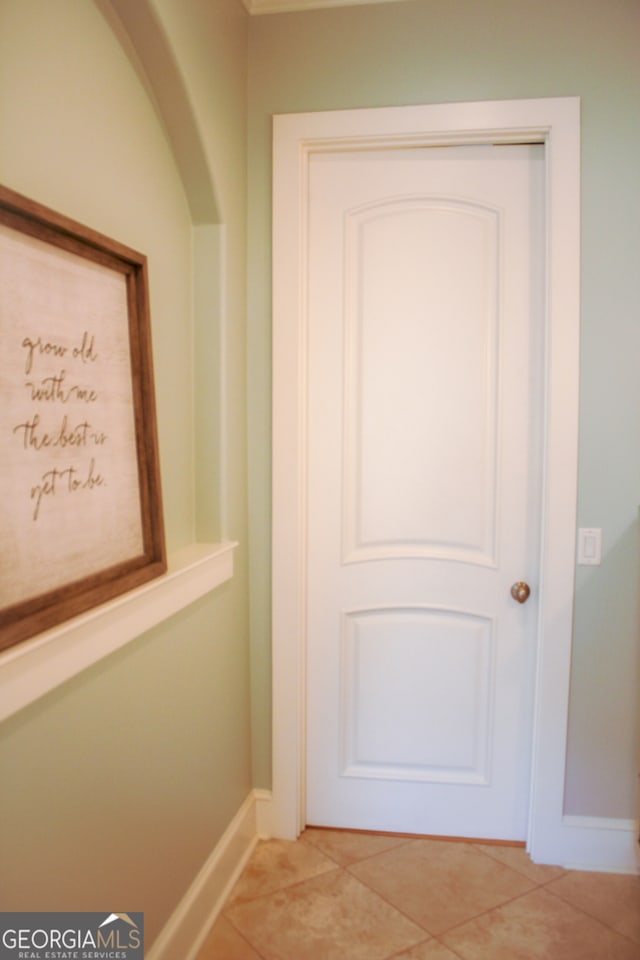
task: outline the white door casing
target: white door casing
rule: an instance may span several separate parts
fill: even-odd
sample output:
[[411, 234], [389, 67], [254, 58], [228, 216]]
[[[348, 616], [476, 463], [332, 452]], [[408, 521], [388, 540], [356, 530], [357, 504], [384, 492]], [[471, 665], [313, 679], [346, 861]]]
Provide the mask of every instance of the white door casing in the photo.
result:
[[525, 839], [527, 823], [535, 637], [535, 600], [521, 607], [509, 593], [513, 580], [527, 579], [537, 595], [539, 510], [539, 370], [541, 318], [544, 150], [538, 144], [321, 152], [310, 156], [307, 422], [306, 743], [307, 823], [320, 825], [513, 840]]
[[478, 144], [542, 143], [545, 151], [545, 224], [544, 371], [542, 407], [542, 525], [537, 604], [537, 652], [528, 844], [531, 855], [541, 862], [555, 862], [562, 825], [573, 598], [577, 461], [579, 303], [579, 102], [577, 98], [482, 102], [291, 115], [275, 118], [274, 169], [274, 304], [273, 635], [273, 798], [266, 828], [274, 835], [294, 838], [305, 824], [305, 689], [307, 425], [307, 342], [308, 250], [307, 197], [310, 158], [321, 151], [358, 151], [369, 146], [382, 147]]

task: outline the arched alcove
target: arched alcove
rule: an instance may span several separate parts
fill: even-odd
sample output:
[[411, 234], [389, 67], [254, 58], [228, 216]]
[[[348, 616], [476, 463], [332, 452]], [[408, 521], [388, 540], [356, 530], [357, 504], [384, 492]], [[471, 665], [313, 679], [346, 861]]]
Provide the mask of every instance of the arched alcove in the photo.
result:
[[190, 96], [169, 36], [150, 0], [95, 0], [120, 42], [156, 110], [167, 136], [185, 192], [193, 226], [193, 245], [194, 441], [195, 539], [202, 542], [219, 541], [223, 536], [220, 432], [222, 331], [223, 323], [223, 273], [225, 237], [217, 191]]
[[189, 95], [169, 39], [151, 3], [147, 0], [96, 0], [97, 5], [118, 37], [158, 113], [165, 128], [184, 186], [194, 226], [205, 224], [216, 224], [220, 222], [218, 199]]

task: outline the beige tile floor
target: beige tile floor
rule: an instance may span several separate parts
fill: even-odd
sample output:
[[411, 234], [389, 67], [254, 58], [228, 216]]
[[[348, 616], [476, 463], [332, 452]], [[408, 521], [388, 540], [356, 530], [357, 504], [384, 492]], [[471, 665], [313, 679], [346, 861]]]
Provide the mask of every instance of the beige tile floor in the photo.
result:
[[640, 876], [579, 872], [534, 865], [522, 848], [373, 835], [310, 828], [295, 843], [275, 840], [260, 843], [201, 949], [197, 960], [468, 960], [640, 960]]

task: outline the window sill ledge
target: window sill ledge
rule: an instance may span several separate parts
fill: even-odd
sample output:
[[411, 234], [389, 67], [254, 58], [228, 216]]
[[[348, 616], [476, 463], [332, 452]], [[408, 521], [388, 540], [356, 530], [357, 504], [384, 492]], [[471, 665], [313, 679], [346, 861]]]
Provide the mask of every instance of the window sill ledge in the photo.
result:
[[5, 651], [0, 656], [0, 721], [4, 720], [195, 601], [231, 578], [233, 574], [233, 552], [237, 544], [227, 542], [216, 544], [191, 544], [169, 556], [167, 573], [88, 612]]

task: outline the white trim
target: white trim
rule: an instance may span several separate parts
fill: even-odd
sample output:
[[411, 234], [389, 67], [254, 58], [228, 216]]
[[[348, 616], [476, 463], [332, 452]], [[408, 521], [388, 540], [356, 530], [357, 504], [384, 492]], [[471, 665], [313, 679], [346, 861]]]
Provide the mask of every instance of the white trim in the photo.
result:
[[196, 956], [258, 842], [256, 830], [256, 797], [253, 791], [247, 798], [156, 939], [146, 955], [148, 960], [195, 960]]
[[530, 819], [528, 845], [533, 858], [546, 861], [563, 816], [574, 580], [577, 489], [580, 249], [580, 109], [578, 97], [354, 110], [277, 116], [274, 121], [274, 265], [273, 396], [274, 451], [273, 502], [273, 808], [270, 820], [274, 835], [294, 839], [304, 826], [305, 628], [305, 339], [304, 318], [305, 196], [308, 161], [312, 151], [362, 148], [384, 144], [396, 146], [475, 143], [544, 142], [546, 159], [547, 229], [546, 351], [541, 578]]
[[5, 719], [136, 638], [146, 631], [179, 611], [233, 576], [233, 542], [216, 544], [192, 544], [169, 556], [167, 573], [88, 612], [5, 651], [0, 656], [0, 721]]
[[560, 835], [556, 840], [562, 852], [562, 862], [566, 868], [595, 871], [640, 874], [640, 847], [638, 843], [638, 825], [634, 820], [573, 816], [563, 816]]
[[255, 789], [254, 794], [256, 798], [256, 814], [257, 830], [258, 836], [262, 839], [268, 839], [274, 836], [274, 832], [272, 823], [273, 805], [273, 796], [271, 790], [261, 789]]
[[395, 2], [403, 2], [403, 0], [243, 0], [244, 6], [251, 15], [296, 12], [313, 9], [325, 9], [335, 7]]

